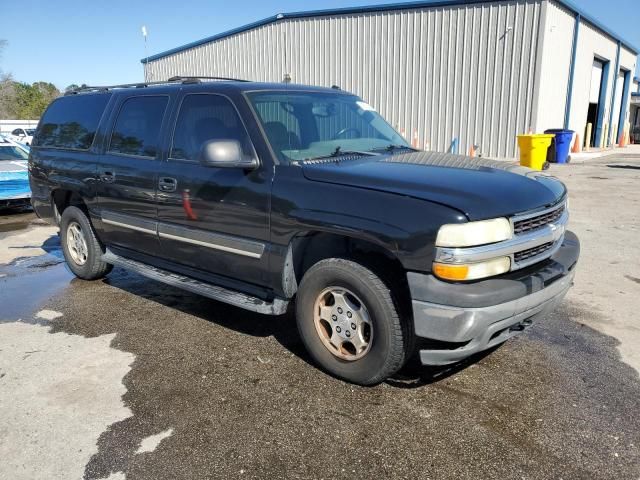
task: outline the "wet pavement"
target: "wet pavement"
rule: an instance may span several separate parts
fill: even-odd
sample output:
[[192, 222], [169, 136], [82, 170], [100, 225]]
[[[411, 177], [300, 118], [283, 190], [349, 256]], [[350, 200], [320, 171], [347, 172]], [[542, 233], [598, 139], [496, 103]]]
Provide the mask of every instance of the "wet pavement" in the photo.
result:
[[[495, 351], [448, 370], [435, 370], [411, 364], [390, 381], [372, 388], [357, 387], [332, 378], [312, 366], [298, 336], [292, 315], [267, 318], [169, 287], [117, 268], [102, 281], [86, 282], [73, 278], [62, 262], [56, 234], [43, 241], [41, 255], [15, 259], [0, 268], [0, 362], [0, 407], [17, 403], [15, 391], [35, 391], [39, 402], [14, 409], [0, 427], [0, 478], [78, 478], [76, 471], [88, 479], [315, 478], [359, 478], [634, 479], [640, 478], [640, 380], [633, 357], [624, 352], [640, 349], [636, 317], [613, 318], [612, 312], [638, 311], [640, 285], [628, 279], [636, 265], [619, 265], [611, 276], [603, 263], [612, 246], [600, 241], [609, 234], [594, 227], [607, 222], [611, 210], [626, 218], [621, 238], [633, 243], [614, 249], [637, 254], [640, 248], [638, 211], [628, 210], [639, 199], [639, 169], [611, 168], [604, 162], [552, 170], [572, 187], [572, 222], [584, 245], [580, 268], [585, 271], [558, 311]], [[32, 218], [0, 215], [0, 233], [7, 223], [28, 224], [15, 235], [46, 230]], [[36, 432], [21, 444], [3, 445], [3, 433], [15, 440], [19, 427]], [[602, 201], [616, 201], [609, 207], [591, 205], [608, 181], [615, 186], [615, 194], [601, 194]], [[32, 448], [51, 463], [24, 455]], [[623, 165], [640, 166], [640, 159], [624, 159]], [[593, 288], [598, 282], [607, 284], [602, 293]], [[0, 243], [10, 240], [8, 232], [0, 234]], [[25, 351], [10, 358], [6, 351]], [[16, 359], [6, 374], [8, 358]], [[81, 425], [84, 418], [92, 420], [86, 428]], [[52, 341], [47, 350], [45, 331]]]

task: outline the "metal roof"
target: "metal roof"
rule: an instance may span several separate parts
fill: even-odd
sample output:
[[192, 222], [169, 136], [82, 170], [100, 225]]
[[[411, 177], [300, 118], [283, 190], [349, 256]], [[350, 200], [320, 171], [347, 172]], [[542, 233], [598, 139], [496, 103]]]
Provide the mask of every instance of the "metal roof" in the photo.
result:
[[[208, 37], [156, 54], [141, 59], [142, 64], [175, 54], [189, 49], [279, 21], [285, 19], [289, 19], [352, 14], [414, 9], [473, 4], [494, 3], [507, 0], [422, 0], [408, 2], [327, 9], [281, 13]], [[606, 34], [637, 55], [640, 49], [622, 38], [600, 22], [568, 0], [553, 0], [571, 11]]]

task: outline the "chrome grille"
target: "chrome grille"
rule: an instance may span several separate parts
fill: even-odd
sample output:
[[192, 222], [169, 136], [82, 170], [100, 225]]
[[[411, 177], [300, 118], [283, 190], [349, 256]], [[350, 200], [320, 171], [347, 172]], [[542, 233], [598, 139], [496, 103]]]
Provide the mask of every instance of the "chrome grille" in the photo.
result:
[[518, 252], [514, 253], [514, 262], [519, 263], [528, 259], [542, 254], [553, 247], [554, 242], [550, 242], [541, 245]]
[[556, 221], [561, 217], [565, 210], [565, 206], [564, 204], [554, 210], [545, 212], [545, 213], [520, 220], [514, 221], [514, 234], [518, 235], [521, 234], [536, 230]]

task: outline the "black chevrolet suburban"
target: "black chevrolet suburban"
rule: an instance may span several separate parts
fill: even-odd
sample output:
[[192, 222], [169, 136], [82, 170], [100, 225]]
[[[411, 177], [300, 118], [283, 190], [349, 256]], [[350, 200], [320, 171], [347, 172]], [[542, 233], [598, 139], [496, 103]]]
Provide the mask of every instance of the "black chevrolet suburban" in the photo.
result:
[[81, 279], [92, 280], [106, 276], [114, 265], [220, 301], [263, 314], [280, 315], [294, 304], [299, 334], [314, 361], [333, 375], [361, 385], [377, 384], [395, 373], [415, 351], [424, 365], [448, 365], [506, 341], [556, 306], [571, 286], [580, 249], [577, 237], [566, 229], [568, 218], [567, 191], [561, 182], [547, 175], [504, 162], [414, 150], [368, 103], [341, 89], [176, 76], [165, 83], [82, 88], [53, 101], [43, 115], [34, 138], [29, 161], [32, 202], [38, 216], [60, 226], [62, 248], [69, 268]]

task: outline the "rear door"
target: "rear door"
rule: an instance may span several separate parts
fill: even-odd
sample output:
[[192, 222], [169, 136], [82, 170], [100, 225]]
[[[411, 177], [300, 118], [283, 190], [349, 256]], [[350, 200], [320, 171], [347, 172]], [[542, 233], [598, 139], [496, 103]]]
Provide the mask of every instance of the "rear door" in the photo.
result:
[[159, 177], [158, 204], [158, 225], [160, 240], [165, 257], [181, 265], [259, 285], [267, 285], [267, 246], [269, 238], [269, 200], [273, 168], [261, 162], [257, 169], [249, 171], [238, 168], [221, 168], [202, 165], [199, 161], [202, 144], [210, 140], [239, 140], [245, 155], [256, 157], [256, 153], [243, 122], [234, 104], [226, 95], [211, 93], [185, 93], [181, 98], [167, 160], [162, 165]]
[[111, 119], [111, 125], [105, 136], [103, 154], [99, 157], [97, 168], [97, 195], [101, 219], [101, 237], [106, 243], [144, 254], [158, 255], [160, 250], [157, 232], [156, 188], [161, 150], [161, 135], [170, 101], [169, 94], [142, 94], [131, 96], [123, 96], [116, 106]]

